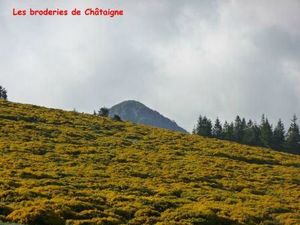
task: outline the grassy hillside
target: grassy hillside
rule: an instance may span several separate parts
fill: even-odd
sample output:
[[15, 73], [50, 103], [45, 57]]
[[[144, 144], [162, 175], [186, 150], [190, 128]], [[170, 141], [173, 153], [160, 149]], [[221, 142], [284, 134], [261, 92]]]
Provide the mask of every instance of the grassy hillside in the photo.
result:
[[206, 224], [210, 225], [229, 224], [259, 224], [264, 225], [287, 224], [300, 224], [300, 156], [281, 153], [266, 149], [245, 146], [229, 142], [211, 139], [144, 126], [140, 126], [84, 114], [0, 101], [0, 221], [24, 224], [53, 225], [132, 224]]

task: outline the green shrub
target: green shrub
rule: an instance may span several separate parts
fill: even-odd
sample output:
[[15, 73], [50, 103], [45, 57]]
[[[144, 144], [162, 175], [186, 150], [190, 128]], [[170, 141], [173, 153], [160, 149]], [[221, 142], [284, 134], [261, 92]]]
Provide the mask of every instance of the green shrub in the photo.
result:
[[65, 225], [65, 220], [63, 219], [58, 215], [46, 207], [36, 206], [32, 206], [34, 207], [21, 208], [23, 209], [16, 210], [9, 214], [6, 218], [8, 221], [15, 222], [23, 224], [32, 225]]
[[0, 215], [4, 215], [5, 216], [9, 214], [13, 211], [10, 207], [3, 205], [0, 204]]

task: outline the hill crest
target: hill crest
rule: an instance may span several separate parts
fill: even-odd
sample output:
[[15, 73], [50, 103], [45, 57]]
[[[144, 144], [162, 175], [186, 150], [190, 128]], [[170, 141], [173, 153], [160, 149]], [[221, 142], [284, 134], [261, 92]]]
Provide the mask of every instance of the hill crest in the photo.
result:
[[118, 121], [93, 115], [14, 103], [0, 100], [0, 224], [1, 220], [31, 225], [41, 224], [50, 225], [59, 225], [130, 224], [134, 225], [145, 224], [188, 224], [238, 225], [259, 224], [294, 225], [300, 224], [300, 204], [298, 200], [300, 195], [300, 156], [282, 153], [263, 148], [245, 146], [240, 144], [171, 131], [164, 129]]

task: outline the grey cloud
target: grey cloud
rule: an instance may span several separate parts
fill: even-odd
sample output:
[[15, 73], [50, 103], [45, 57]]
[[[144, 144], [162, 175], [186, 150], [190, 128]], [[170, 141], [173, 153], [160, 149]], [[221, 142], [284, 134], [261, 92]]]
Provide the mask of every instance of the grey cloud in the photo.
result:
[[101, 105], [109, 106], [125, 99], [137, 99], [175, 120], [190, 131], [200, 113], [213, 117], [219, 116], [223, 120], [232, 120], [236, 114], [259, 120], [261, 113], [266, 113], [273, 121], [281, 116], [287, 122], [294, 112], [300, 114], [299, 102], [300, 98], [300, 57], [299, 34], [300, 17], [298, 11], [300, 4], [298, 0], [278, 1], [209, 1], [188, 0], [176, 1], [102, 1], [100, 6], [124, 8], [126, 13], [124, 17], [114, 19], [93, 17], [65, 17], [28, 17], [20, 18], [12, 17], [8, 12], [14, 7], [32, 6], [36, 8], [51, 7], [81, 8], [88, 7], [100, 7], [98, 3], [79, 0], [54, 2], [53, 0], [42, 1], [34, 0], [23, 2], [4, 0], [0, 2], [3, 14], [0, 15], [0, 81], [9, 91], [10, 100], [56, 107], [90, 112]]

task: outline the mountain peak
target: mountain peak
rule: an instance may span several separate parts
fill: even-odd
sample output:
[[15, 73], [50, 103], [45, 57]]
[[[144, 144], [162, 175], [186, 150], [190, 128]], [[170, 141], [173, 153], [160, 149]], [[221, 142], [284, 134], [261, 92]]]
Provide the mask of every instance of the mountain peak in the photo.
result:
[[148, 107], [146, 106], [142, 103], [138, 101], [134, 100], [126, 100], [124, 101], [123, 101], [115, 105], [115, 106], [120, 105], [129, 105], [137, 107], [137, 106], [144, 107]]
[[176, 124], [177, 123], [173, 121], [166, 117], [162, 115], [158, 112], [148, 107], [142, 103], [138, 101], [134, 100], [126, 100], [122, 102], [117, 104], [110, 108], [110, 116], [118, 115], [124, 120], [130, 121], [135, 123], [153, 126], [167, 129], [171, 130], [184, 132], [188, 132]]

